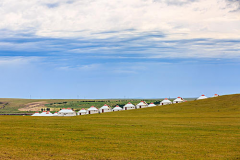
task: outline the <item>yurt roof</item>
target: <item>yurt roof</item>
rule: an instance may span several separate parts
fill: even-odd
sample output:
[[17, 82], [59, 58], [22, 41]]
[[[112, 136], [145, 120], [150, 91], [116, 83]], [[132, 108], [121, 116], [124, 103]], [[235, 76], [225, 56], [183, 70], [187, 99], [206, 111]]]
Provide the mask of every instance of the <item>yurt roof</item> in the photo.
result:
[[94, 111], [98, 110], [96, 107], [92, 106], [87, 110], [89, 111], [93, 111], [96, 110]]
[[118, 106], [116, 106], [112, 109], [123, 109], [117, 105]]
[[206, 99], [207, 97], [205, 95], [201, 95], [198, 99]]
[[162, 101], [161, 102], [161, 103], [168, 102], [172, 102], [166, 98]]
[[73, 113], [74, 111], [73, 110], [69, 108], [70, 109], [63, 109], [58, 112], [60, 113]]
[[147, 105], [146, 102], [142, 101], [137, 105]]
[[135, 107], [132, 103], [128, 102], [130, 103], [128, 103], [123, 107]]
[[105, 104], [105, 105], [100, 108], [101, 109], [109, 109], [109, 106]]
[[82, 109], [77, 112], [79, 113], [86, 113], [87, 112], [83, 107]]
[[151, 107], [152, 106], [157, 106], [153, 103], [151, 103], [147, 106]]
[[181, 97], [177, 97], [174, 101], [179, 101], [183, 102], [183, 99]]
[[39, 112], [35, 112], [32, 116], [39, 116], [40, 115]]

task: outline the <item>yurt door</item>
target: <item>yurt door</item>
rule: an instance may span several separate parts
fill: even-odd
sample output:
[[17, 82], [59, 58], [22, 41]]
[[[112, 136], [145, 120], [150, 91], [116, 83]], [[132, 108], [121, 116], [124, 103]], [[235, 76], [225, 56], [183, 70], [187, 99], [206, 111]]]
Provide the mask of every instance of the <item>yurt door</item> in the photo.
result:
[[102, 113], [104, 113], [104, 109], [102, 109]]
[[125, 110], [127, 110], [127, 107], [125, 107]]
[[89, 113], [90, 114], [91, 114], [90, 110]]
[[143, 107], [140, 106], [139, 108], [141, 109]]

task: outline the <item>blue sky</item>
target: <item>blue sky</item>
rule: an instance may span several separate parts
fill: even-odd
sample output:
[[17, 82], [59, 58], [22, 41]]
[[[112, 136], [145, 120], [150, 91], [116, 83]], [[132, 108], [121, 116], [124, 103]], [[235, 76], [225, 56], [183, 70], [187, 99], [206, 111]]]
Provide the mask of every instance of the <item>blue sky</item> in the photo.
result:
[[118, 1], [101, 0], [97, 1], [55, 0], [50, 3], [46, 0], [40, 2], [36, 0], [29, 2], [21, 0], [3, 0], [0, 4], [0, 55], [1, 88], [0, 97], [13, 98], [32, 98], [140, 98], [197, 97], [201, 95], [212, 96], [216, 93], [221, 95], [239, 93], [240, 87], [240, 3], [236, 0], [214, 0], [210, 1], [198, 0], [134, 0], [130, 2], [126, 0]]

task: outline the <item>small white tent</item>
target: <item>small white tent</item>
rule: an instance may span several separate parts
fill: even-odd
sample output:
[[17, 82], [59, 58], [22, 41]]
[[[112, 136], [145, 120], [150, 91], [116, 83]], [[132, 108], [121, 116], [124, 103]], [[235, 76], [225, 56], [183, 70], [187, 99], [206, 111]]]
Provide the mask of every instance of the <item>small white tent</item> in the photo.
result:
[[94, 114], [98, 113], [98, 109], [96, 107], [92, 106], [87, 110], [87, 114]]
[[42, 111], [44, 112], [40, 113], [40, 116], [46, 116], [46, 111]]
[[45, 116], [53, 116], [53, 114], [49, 111], [47, 111]]
[[219, 95], [218, 94], [214, 94], [213, 98], [214, 97], [218, 97]]
[[135, 109], [135, 106], [129, 102], [129, 103], [124, 106], [123, 109], [124, 110], [128, 110]]
[[172, 104], [172, 102], [166, 98], [164, 100], [160, 102], [160, 105], [165, 105]]
[[208, 98], [204, 95], [202, 95], [198, 98], [196, 99], [198, 100], [204, 99]]
[[54, 116], [58, 116], [58, 113], [56, 112], [52, 115]]
[[83, 107], [82, 109], [78, 111], [78, 115], [86, 115], [87, 113], [87, 112]]
[[148, 105], [148, 107], [152, 107], [157, 106], [153, 103], [151, 103]]
[[180, 103], [184, 102], [183, 98], [179, 97], [178, 97], [172, 102], [175, 103]]
[[38, 113], [40, 112], [36, 112], [32, 115], [30, 116], [42, 116]]
[[76, 112], [69, 108], [66, 109], [64, 108], [58, 112], [58, 116], [76, 116]]
[[122, 108], [117, 105], [117, 106], [113, 108], [113, 111], [119, 111], [124, 110]]
[[136, 105], [137, 110], [139, 108], [144, 108], [148, 107], [148, 104], [146, 102], [142, 101], [140, 103]]
[[112, 108], [105, 104], [105, 105], [100, 108], [99, 111], [101, 113], [108, 112], [112, 112]]

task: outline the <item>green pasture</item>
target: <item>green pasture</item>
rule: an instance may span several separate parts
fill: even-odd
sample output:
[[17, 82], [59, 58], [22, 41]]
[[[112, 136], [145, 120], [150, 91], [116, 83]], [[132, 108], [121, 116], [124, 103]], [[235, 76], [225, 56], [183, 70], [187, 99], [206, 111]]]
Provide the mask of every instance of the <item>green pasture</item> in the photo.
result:
[[72, 117], [41, 117], [19, 116], [0, 116], [0, 159], [100, 159], [201, 159], [240, 159], [240, 94], [230, 95], [196, 101], [192, 101], [178, 104], [133, 110]]

